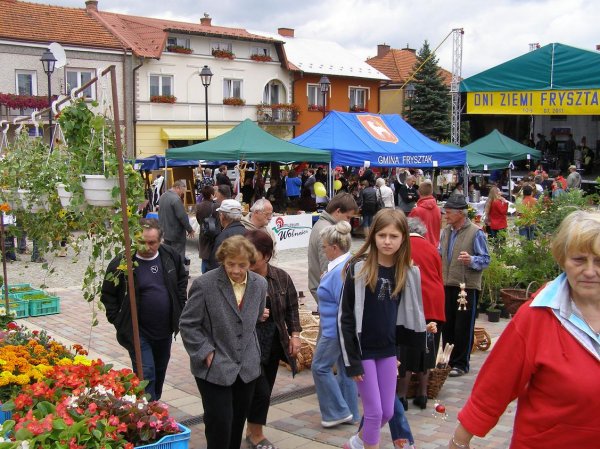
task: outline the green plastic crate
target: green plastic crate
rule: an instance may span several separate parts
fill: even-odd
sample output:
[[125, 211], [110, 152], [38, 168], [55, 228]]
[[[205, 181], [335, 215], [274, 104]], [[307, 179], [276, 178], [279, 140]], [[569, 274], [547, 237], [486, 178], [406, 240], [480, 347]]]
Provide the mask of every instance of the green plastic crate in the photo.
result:
[[[27, 318], [29, 315], [29, 302], [25, 300], [16, 299], [12, 299], [9, 303], [9, 313], [14, 314], [15, 318]], [[0, 304], [0, 314], [4, 315], [6, 312], [3, 300]]]
[[29, 300], [29, 316], [34, 317], [60, 313], [60, 298], [58, 297], [48, 296], [47, 299], [41, 299]]
[[[43, 290], [32, 287], [31, 284], [23, 283], [21, 284], [9, 284], [8, 286], [9, 296], [17, 295], [27, 293], [39, 293]], [[0, 292], [4, 294], [4, 285], [1, 286]], [[14, 289], [18, 289], [18, 291], [13, 291]], [[26, 290], [20, 290], [22, 289], [28, 289]]]

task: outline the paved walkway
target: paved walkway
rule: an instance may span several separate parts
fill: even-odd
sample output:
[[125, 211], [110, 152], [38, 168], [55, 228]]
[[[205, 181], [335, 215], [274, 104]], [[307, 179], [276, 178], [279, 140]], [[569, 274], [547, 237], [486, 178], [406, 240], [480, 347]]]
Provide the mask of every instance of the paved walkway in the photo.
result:
[[[40, 279], [61, 297], [61, 314], [26, 319], [20, 321], [30, 328], [45, 329], [58, 340], [68, 345], [79, 343], [85, 346], [93, 357], [97, 357], [118, 367], [131, 367], [128, 353], [116, 343], [113, 326], [108, 324], [102, 311], [97, 311], [99, 324], [92, 328], [93, 307], [82, 299], [76, 276], [81, 264], [71, 265], [72, 259], [56, 259], [55, 265], [59, 270], [58, 274], [45, 278], [39, 265], [22, 262], [13, 263], [9, 267], [9, 279], [11, 283], [30, 282]], [[290, 372], [281, 366], [273, 394], [275, 404], [270, 409], [265, 435], [281, 449], [311, 448], [318, 449], [341, 447], [344, 441], [356, 430], [355, 426], [345, 425], [329, 430], [321, 428], [317, 402], [310, 371], [302, 371], [293, 380]], [[448, 379], [438, 398], [447, 408], [448, 416], [446, 420], [433, 416], [433, 400], [426, 410], [417, 409], [410, 404], [408, 418], [419, 449], [445, 448], [456, 422], [456, 414], [467, 398], [477, 373], [488, 353], [476, 352], [472, 358], [472, 372], [464, 377]], [[170, 405], [172, 414], [179, 421], [191, 423], [192, 435], [190, 448], [201, 449], [206, 447], [203, 424], [198, 423], [202, 412], [201, 400], [189, 368], [189, 360], [179, 337], [174, 344], [162, 400]], [[277, 264], [289, 272], [299, 290], [308, 296], [306, 268], [306, 249], [281, 251], [277, 259]], [[476, 439], [471, 447], [484, 448], [508, 448], [511, 435], [514, 410], [512, 403], [493, 432], [484, 439]], [[501, 333], [508, 321], [502, 320], [498, 323], [478, 322], [478, 326], [484, 326], [494, 339]], [[382, 447], [392, 448], [388, 432], [386, 428], [382, 433]], [[199, 271], [199, 262], [193, 258], [191, 272], [194, 277]], [[315, 308], [314, 300], [307, 297], [303, 307]], [[188, 248], [188, 255], [195, 254], [191, 241]], [[357, 239], [353, 246], [360, 244]]]

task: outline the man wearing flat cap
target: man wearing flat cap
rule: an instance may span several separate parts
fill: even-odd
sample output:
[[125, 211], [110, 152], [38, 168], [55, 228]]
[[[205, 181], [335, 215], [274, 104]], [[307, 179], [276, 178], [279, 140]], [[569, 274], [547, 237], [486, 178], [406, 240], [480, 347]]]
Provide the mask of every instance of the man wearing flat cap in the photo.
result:
[[[451, 369], [449, 376], [456, 377], [466, 374], [469, 370], [469, 363], [474, 331], [475, 317], [479, 295], [481, 290], [482, 272], [489, 264], [490, 260], [485, 233], [468, 219], [467, 214], [468, 205], [463, 195], [451, 195], [445, 205], [445, 213], [447, 225], [442, 231], [439, 250], [442, 258], [442, 263], [445, 294], [445, 304], [446, 321], [443, 327], [442, 335], [444, 343], [455, 344], [449, 362]], [[457, 301], [460, 296], [464, 297], [467, 303]], [[463, 288], [467, 296], [460, 295]]]
[[216, 253], [222, 242], [229, 237], [236, 235], [243, 235], [247, 232], [245, 226], [241, 223], [242, 215], [242, 205], [236, 200], [230, 199], [222, 200], [220, 207], [216, 210], [219, 214], [219, 218], [222, 230], [216, 238], [213, 247], [207, 263], [207, 269], [210, 270], [217, 268], [219, 265], [216, 257]]

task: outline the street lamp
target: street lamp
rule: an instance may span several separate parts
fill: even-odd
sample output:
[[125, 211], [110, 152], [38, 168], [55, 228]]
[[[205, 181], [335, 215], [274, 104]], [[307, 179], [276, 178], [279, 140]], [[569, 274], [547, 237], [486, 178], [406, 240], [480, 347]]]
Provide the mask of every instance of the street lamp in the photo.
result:
[[328, 92], [329, 92], [331, 83], [327, 76], [323, 75], [320, 80], [319, 82], [320, 88], [321, 93], [323, 97], [323, 118], [325, 118], [326, 112], [326, 99]]
[[416, 88], [415, 87], [412, 83], [410, 83], [405, 86], [405, 95], [408, 100], [409, 104], [409, 112], [408, 117], [409, 121], [411, 119], [412, 105], [412, 101], [415, 95]]
[[200, 72], [201, 81], [205, 89], [205, 123], [206, 141], [210, 140], [209, 139], [208, 116], [208, 88], [211, 83], [211, 81], [213, 74], [208, 66], [204, 64], [204, 66]]
[[51, 76], [55, 69], [55, 64], [57, 60], [51, 51], [47, 49], [43, 54], [40, 60], [42, 62], [44, 71], [47, 75], [48, 83], [48, 98], [49, 108], [48, 112], [49, 134], [49, 141], [51, 152], [53, 147], [53, 135], [52, 112]]

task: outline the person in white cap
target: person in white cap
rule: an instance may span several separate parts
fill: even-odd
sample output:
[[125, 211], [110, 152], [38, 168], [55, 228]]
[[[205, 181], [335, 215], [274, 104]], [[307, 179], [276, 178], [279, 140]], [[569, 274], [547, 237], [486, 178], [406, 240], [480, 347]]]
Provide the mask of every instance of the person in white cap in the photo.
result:
[[216, 256], [217, 251], [222, 242], [229, 237], [236, 235], [243, 235], [246, 233], [246, 229], [241, 222], [242, 214], [242, 206], [237, 200], [227, 199], [222, 201], [221, 205], [217, 210], [222, 228], [222, 230], [216, 238], [214, 244], [212, 251], [208, 260], [208, 265], [207, 269], [210, 270], [217, 268], [219, 265]]
[[567, 191], [581, 188], [581, 181], [582, 183], [581, 175], [579, 174], [575, 165], [571, 165], [570, 167], [569, 165], [569, 172], [570, 172], [567, 178]]

